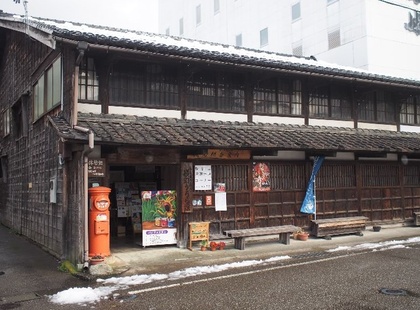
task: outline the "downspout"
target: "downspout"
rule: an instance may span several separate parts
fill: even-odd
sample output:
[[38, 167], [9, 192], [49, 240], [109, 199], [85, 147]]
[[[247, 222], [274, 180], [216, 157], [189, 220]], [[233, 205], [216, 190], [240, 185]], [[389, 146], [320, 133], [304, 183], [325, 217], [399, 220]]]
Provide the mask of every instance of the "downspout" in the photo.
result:
[[88, 268], [89, 264], [89, 248], [88, 211], [89, 202], [88, 195], [88, 155], [93, 151], [94, 147], [94, 133], [90, 129], [83, 127], [77, 125], [78, 121], [77, 115], [78, 113], [79, 80], [79, 68], [80, 64], [83, 59], [85, 51], [87, 50], [88, 46], [87, 42], [78, 42], [77, 48], [79, 52], [78, 56], [76, 60], [74, 74], [73, 97], [73, 103], [72, 124], [74, 129], [84, 133], [88, 133], [88, 148], [82, 152], [83, 168], [83, 192], [84, 202], [83, 206], [84, 214], [84, 241], [83, 268]]

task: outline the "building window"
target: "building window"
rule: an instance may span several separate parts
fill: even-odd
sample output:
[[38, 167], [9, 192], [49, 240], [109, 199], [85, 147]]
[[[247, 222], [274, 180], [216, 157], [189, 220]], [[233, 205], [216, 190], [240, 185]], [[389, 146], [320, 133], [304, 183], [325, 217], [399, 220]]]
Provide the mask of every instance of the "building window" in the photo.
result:
[[237, 36], [236, 34], [235, 41], [235, 45], [239, 47], [242, 47], [242, 34], [238, 34]]
[[79, 75], [79, 100], [86, 101], [99, 101], [99, 83], [98, 78], [95, 67], [94, 60], [93, 58], [84, 58], [80, 66]]
[[7, 110], [3, 111], [3, 137], [9, 135], [10, 133], [10, 109], [5, 109]]
[[359, 110], [359, 120], [364, 121], [375, 121], [385, 123], [395, 123], [395, 105], [390, 95], [385, 93], [382, 91], [369, 91], [371, 92], [360, 93], [357, 99], [357, 102]]
[[201, 23], [201, 5], [197, 5], [199, 6], [196, 6], [196, 26], [200, 25]]
[[265, 28], [260, 31], [260, 47], [264, 47], [264, 46], [268, 45], [268, 28]]
[[273, 114], [278, 114], [277, 94], [277, 90], [276, 79], [272, 79], [268, 80], [260, 81], [259, 85], [254, 88], [253, 96], [254, 104], [254, 110], [256, 113]]
[[220, 0], [214, 0], [214, 14], [216, 14], [220, 12]]
[[420, 124], [420, 95], [416, 95], [418, 96], [411, 96], [407, 98], [402, 100], [400, 112], [400, 122], [403, 124]]
[[200, 71], [193, 74], [187, 82], [187, 94], [188, 98], [187, 101], [188, 107], [196, 109], [205, 110], [210, 110], [214, 111], [217, 110], [216, 93], [216, 75], [209, 72]]
[[351, 106], [351, 97], [349, 89], [345, 87], [338, 85], [334, 85], [332, 86], [314, 87], [309, 93], [309, 116], [325, 118], [342, 119], [352, 119]]
[[225, 75], [219, 76], [213, 72], [202, 71], [194, 74], [187, 82], [187, 92], [188, 96], [187, 103], [188, 107], [200, 110], [214, 111], [219, 112], [245, 112], [245, 95], [243, 77], [239, 75]]
[[292, 6], [292, 21], [294, 21], [300, 18], [301, 17], [301, 13], [300, 2], [297, 3]]
[[184, 22], [183, 18], [180, 18], [179, 21], [179, 35], [182, 36], [183, 36], [184, 32]]
[[280, 80], [272, 79], [261, 82], [258, 86], [254, 88], [253, 98], [254, 102], [254, 111], [257, 113], [276, 115], [301, 115], [302, 109], [301, 82], [298, 80]]
[[61, 57], [59, 57], [44, 73], [36, 83], [34, 86], [34, 120], [38, 119], [42, 115], [48, 111], [55, 107], [61, 103]]
[[239, 74], [235, 74], [225, 75], [218, 79], [217, 89], [217, 93], [218, 111], [235, 112], [245, 112], [245, 96], [243, 76]]
[[178, 91], [178, 77], [176, 69], [168, 66], [153, 64], [139, 64], [128, 62], [120, 62], [114, 69], [113, 73], [110, 78], [110, 104], [121, 106], [146, 107], [164, 107], [179, 108]]
[[309, 116], [321, 117], [325, 117], [325, 118], [329, 116], [328, 99], [328, 87], [314, 87], [316, 88], [310, 90], [309, 95]]
[[340, 46], [341, 44], [340, 29], [336, 30], [335, 30], [328, 33], [328, 49], [330, 50]]

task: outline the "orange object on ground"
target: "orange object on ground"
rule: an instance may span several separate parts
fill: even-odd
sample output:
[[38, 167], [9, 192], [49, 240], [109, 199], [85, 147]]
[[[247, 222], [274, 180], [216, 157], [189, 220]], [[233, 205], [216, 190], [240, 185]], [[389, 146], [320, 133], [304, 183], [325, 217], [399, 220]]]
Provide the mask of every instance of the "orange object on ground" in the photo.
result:
[[111, 188], [99, 186], [97, 187], [89, 188], [90, 199], [89, 212], [89, 257], [101, 256], [105, 257], [110, 255], [110, 210], [109, 212], [110, 202], [109, 195], [111, 191]]

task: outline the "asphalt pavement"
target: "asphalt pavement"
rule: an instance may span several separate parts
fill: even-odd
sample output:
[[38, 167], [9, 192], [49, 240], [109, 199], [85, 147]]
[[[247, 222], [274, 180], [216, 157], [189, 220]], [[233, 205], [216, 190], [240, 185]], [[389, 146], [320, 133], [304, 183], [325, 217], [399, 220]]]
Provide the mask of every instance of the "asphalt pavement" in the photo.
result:
[[405, 240], [411, 237], [420, 237], [420, 227], [406, 226], [399, 224], [383, 225], [380, 232], [374, 232], [372, 227], [367, 227], [362, 236], [354, 235], [335, 236], [330, 240], [312, 237], [305, 241], [291, 239], [290, 244], [286, 245], [279, 243], [278, 238], [249, 238], [246, 242], [245, 250], [235, 249], [231, 239], [222, 240], [226, 243], [226, 249], [214, 251], [200, 251], [198, 243], [194, 245], [192, 251], [187, 249], [174, 246], [163, 246], [147, 247], [137, 246], [133, 243], [111, 249], [111, 256], [105, 259], [103, 264], [91, 266], [89, 271], [79, 273], [87, 277], [77, 277], [59, 270], [60, 260], [56, 258], [34, 243], [26, 238], [16, 234], [12, 230], [0, 225], [0, 309], [13, 309], [4, 307], [8, 305], [22, 303], [72, 287], [79, 286], [87, 286], [92, 283], [85, 280], [88, 279], [94, 280], [90, 273], [98, 272], [97, 277], [120, 276], [139, 274], [167, 273], [190, 267], [229, 263], [247, 260], [257, 260], [277, 256], [287, 255], [292, 256], [312, 252], [321, 252], [341, 246], [352, 246], [365, 243], [374, 243], [395, 240]]

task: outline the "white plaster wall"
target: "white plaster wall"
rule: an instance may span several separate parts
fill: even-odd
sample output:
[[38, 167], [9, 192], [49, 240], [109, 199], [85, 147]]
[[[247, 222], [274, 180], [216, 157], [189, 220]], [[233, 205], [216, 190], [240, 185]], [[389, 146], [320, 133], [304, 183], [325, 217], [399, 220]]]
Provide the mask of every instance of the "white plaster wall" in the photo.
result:
[[358, 128], [365, 129], [374, 129], [392, 131], [397, 131], [397, 126], [395, 125], [378, 124], [370, 123], [365, 123], [359, 122], [358, 124]]
[[343, 121], [315, 119], [309, 119], [309, 125], [316, 126], [324, 126], [337, 127], [354, 128], [354, 122], [352, 121]]
[[259, 122], [264, 123], [268, 123], [275, 124], [273, 123], [282, 124], [305, 125], [304, 124], [304, 118], [281, 117], [277, 116], [269, 116], [253, 115], [253, 122], [257, 123]]
[[400, 127], [400, 131], [403, 132], [409, 132], [420, 133], [420, 126], [415, 126], [401, 125]]
[[186, 118], [189, 119], [203, 120], [212, 121], [221, 121], [240, 122], [247, 122], [247, 115], [241, 114], [218, 113], [212, 112], [189, 111], [188, 111], [187, 114]]

